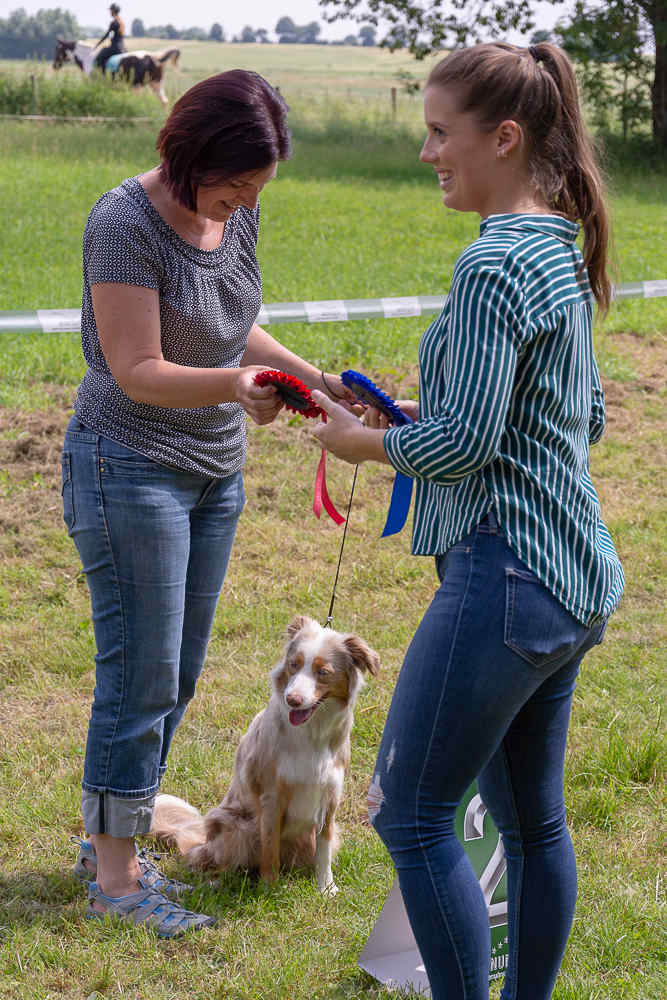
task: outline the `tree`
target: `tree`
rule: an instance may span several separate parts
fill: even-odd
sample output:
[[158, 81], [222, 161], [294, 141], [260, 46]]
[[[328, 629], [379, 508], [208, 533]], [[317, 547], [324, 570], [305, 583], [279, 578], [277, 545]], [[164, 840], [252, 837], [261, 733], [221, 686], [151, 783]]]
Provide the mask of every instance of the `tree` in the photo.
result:
[[256, 29], [256, 40], [263, 44], [269, 44], [270, 40], [268, 36], [268, 30], [261, 28]]
[[318, 36], [321, 30], [319, 22], [313, 21], [301, 27], [297, 26], [297, 30], [299, 42], [303, 44], [316, 44], [318, 40]]
[[35, 16], [28, 16], [24, 8], [19, 8], [9, 14], [8, 19], [0, 19], [0, 58], [52, 58], [54, 54], [57, 38], [76, 39], [80, 36], [80, 28], [74, 16], [60, 8], [39, 10]]
[[296, 25], [290, 17], [284, 16], [276, 23], [275, 31], [279, 38], [279, 43], [288, 44], [300, 43], [303, 44], [319, 44], [318, 36], [321, 30], [321, 26], [318, 22], [314, 21], [302, 26]]
[[[462, 45], [479, 39], [483, 33], [500, 38], [512, 29], [527, 32], [536, 27], [532, 0], [427, 0], [419, 5], [412, 0], [319, 0], [320, 6], [330, 11], [324, 15], [328, 22], [349, 18], [376, 26], [382, 20], [391, 26], [380, 44], [391, 49], [406, 47], [419, 59], [448, 45]], [[554, 5], [562, 4], [565, 0], [548, 0]]]
[[376, 28], [370, 25], [364, 25], [359, 32], [359, 39], [361, 40], [361, 44], [366, 47], [371, 47], [376, 45]]
[[250, 26], [246, 25], [242, 30], [240, 38], [240, 42], [245, 43], [254, 43], [256, 40], [256, 33]]
[[131, 24], [131, 33], [133, 37], [144, 37], [146, 33], [143, 21], [139, 18], [134, 18]]
[[607, 129], [616, 115], [620, 120], [624, 139], [640, 125], [651, 119], [650, 91], [652, 71], [651, 62], [646, 55], [648, 27], [636, 6], [620, 0], [608, 0], [604, 7], [590, 5], [584, 0], [577, 0], [571, 22], [558, 24], [555, 29], [558, 40], [576, 63], [582, 91], [593, 107], [595, 123], [599, 129]]
[[197, 26], [193, 26], [179, 31], [178, 37], [183, 40], [206, 41], [209, 37], [205, 29]]
[[275, 33], [279, 38], [279, 42], [284, 43], [293, 43], [298, 40], [297, 33], [297, 27], [291, 18], [287, 16], [282, 16], [275, 26]]
[[210, 40], [220, 42], [224, 42], [224, 31], [221, 25], [217, 22], [212, 24], [209, 34]]
[[[329, 23], [342, 18], [351, 18], [376, 25], [381, 19], [391, 26], [380, 44], [393, 49], [405, 44], [418, 59], [448, 45], [464, 45], [483, 38], [502, 37], [512, 29], [527, 35], [536, 28], [534, 0], [427, 0], [418, 6], [414, 0], [319, 0], [320, 6], [326, 9], [325, 18]], [[636, 11], [650, 28], [651, 42], [655, 49], [654, 72], [651, 93], [653, 132], [655, 141], [667, 147], [667, 0], [624, 0], [628, 14]], [[555, 6], [562, 4], [564, 0], [548, 0]], [[614, 0], [604, 6], [614, 6]]]
[[165, 26], [165, 37], [172, 40], [180, 38], [178, 30], [170, 23]]

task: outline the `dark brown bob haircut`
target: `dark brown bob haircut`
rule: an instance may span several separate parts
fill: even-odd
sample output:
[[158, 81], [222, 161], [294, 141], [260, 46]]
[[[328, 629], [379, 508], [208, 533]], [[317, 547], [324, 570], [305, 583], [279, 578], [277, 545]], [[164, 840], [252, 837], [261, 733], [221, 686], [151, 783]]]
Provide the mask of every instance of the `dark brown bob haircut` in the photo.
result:
[[197, 187], [217, 184], [246, 173], [264, 169], [290, 155], [290, 135], [286, 120], [288, 108], [280, 94], [260, 75], [250, 71], [235, 69], [208, 78], [190, 88], [175, 104], [156, 141], [156, 146], [161, 158], [161, 178], [174, 198], [186, 208], [196, 211]]

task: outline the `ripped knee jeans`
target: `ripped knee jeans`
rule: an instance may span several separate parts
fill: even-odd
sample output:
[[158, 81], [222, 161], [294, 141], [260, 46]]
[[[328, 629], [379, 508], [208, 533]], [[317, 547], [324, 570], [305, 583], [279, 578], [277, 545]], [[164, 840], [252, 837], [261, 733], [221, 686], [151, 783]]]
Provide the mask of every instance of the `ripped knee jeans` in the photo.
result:
[[491, 513], [472, 533], [437, 560], [441, 584], [408, 649], [389, 711], [368, 796], [370, 819], [389, 851], [396, 868], [409, 919], [428, 974], [433, 1000], [487, 1000], [490, 939], [488, 914], [475, 872], [455, 833], [454, 820], [460, 802], [474, 779], [502, 837], [507, 861], [509, 962], [501, 1000], [549, 1000], [572, 923], [576, 892], [576, 867], [565, 819], [563, 769], [571, 702], [581, 658], [603, 636], [604, 623], [588, 629], [566, 611], [508, 547]]

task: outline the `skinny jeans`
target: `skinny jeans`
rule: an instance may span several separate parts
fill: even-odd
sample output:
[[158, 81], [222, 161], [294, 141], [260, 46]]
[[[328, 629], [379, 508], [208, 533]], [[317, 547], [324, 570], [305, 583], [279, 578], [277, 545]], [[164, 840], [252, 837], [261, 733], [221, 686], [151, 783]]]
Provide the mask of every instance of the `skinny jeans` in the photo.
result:
[[66, 431], [62, 460], [63, 512], [69, 535], [75, 543], [89, 587], [96, 646], [96, 680], [85, 754], [81, 801], [86, 832], [123, 837], [149, 832], [154, 798], [167, 765], [167, 755], [175, 731], [192, 696], [204, 662], [213, 619], [244, 500], [241, 472], [222, 478], [209, 478], [168, 467], [87, 429], [75, 416]]
[[388, 714], [369, 796], [369, 814], [395, 865], [409, 920], [424, 962], [434, 1000], [489, 1000], [490, 931], [487, 910], [474, 869], [455, 833], [455, 812], [473, 780], [502, 837], [507, 867], [509, 960], [501, 1000], [548, 1000], [551, 996], [573, 920], [577, 889], [576, 864], [566, 822], [563, 788], [565, 751], [571, 704], [580, 662], [588, 649], [603, 639], [604, 621], [589, 629], [574, 618], [512, 552], [491, 512], [472, 533], [435, 561], [441, 583], [407, 651]]

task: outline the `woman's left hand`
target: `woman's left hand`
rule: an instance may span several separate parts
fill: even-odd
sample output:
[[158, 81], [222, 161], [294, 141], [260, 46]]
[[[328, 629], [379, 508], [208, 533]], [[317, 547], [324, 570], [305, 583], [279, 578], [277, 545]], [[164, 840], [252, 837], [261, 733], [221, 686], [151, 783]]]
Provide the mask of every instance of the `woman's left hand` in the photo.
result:
[[353, 391], [344, 385], [340, 375], [324, 372], [320, 372], [320, 378], [324, 393], [334, 402], [341, 405], [345, 409], [360, 416], [364, 413], [365, 407]]
[[367, 460], [389, 462], [383, 447], [384, 430], [376, 430], [365, 427], [356, 416], [343, 406], [331, 401], [324, 393], [313, 389], [312, 396], [317, 405], [321, 407], [327, 415], [327, 423], [320, 422], [311, 430], [323, 448], [330, 451], [339, 458], [354, 464]]

